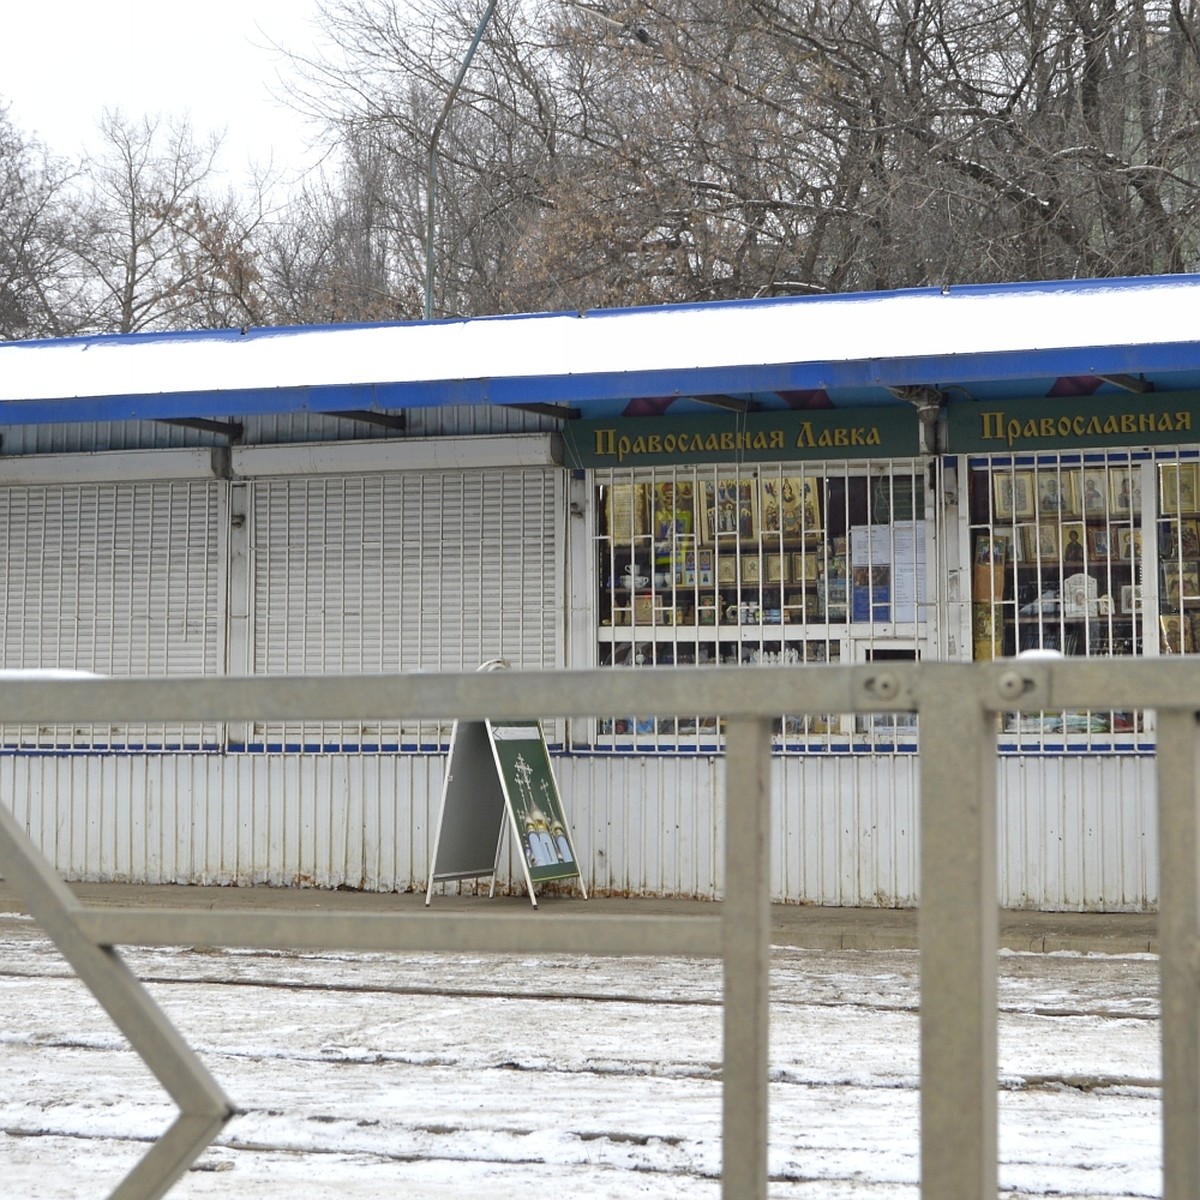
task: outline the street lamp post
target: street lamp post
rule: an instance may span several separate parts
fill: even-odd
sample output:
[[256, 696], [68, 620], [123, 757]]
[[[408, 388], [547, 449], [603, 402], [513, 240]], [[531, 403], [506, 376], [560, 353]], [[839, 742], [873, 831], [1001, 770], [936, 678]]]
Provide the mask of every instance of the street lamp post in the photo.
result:
[[432, 319], [433, 297], [434, 247], [437, 173], [437, 148], [441, 133], [460, 87], [478, 46], [494, 12], [497, 0], [488, 0], [487, 6], [431, 133], [427, 175], [426, 266], [424, 309], [424, 320]]

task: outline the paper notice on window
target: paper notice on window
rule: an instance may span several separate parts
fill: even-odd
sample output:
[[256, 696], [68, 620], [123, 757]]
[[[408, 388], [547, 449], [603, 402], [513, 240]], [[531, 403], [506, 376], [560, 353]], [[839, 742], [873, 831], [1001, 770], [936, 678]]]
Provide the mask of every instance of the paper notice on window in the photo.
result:
[[[886, 566], [890, 568], [890, 615], [886, 618], [897, 623], [910, 623], [925, 620], [927, 616], [928, 593], [927, 580], [926, 523], [922, 519], [884, 524], [852, 527], [850, 533], [851, 569], [864, 570]], [[876, 606], [874, 619], [881, 619], [880, 611]]]

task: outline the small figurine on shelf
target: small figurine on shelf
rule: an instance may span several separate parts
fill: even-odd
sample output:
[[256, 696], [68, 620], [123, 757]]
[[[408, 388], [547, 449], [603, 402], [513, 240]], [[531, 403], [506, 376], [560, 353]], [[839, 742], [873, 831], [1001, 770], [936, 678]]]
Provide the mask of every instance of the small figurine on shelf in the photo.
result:
[[622, 586], [630, 590], [634, 590], [648, 586], [649, 582], [649, 577], [641, 572], [639, 565], [635, 562], [630, 562], [626, 567], [622, 576]]

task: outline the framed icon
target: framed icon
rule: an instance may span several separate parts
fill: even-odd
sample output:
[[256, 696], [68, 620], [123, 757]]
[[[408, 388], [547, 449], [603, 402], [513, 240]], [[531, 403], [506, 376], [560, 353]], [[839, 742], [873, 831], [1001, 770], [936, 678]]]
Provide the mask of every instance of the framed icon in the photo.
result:
[[1193, 562], [1168, 562], [1163, 564], [1164, 596], [1169, 607], [1178, 608], [1185, 602], [1200, 600], [1200, 564]]
[[792, 554], [791, 573], [792, 582], [814, 582], [818, 576], [819, 558], [818, 553], [811, 552], [796, 552]]
[[1200, 472], [1200, 464], [1192, 462], [1164, 464], [1160, 466], [1160, 499], [1161, 509], [1164, 514], [1197, 511], [1198, 479]]
[[777, 535], [786, 540], [810, 539], [819, 535], [822, 529], [820, 481], [813, 477], [782, 477], [766, 474], [760, 481], [760, 532], [764, 535]]
[[703, 540], [708, 543], [729, 539], [752, 539], [758, 535], [758, 499], [756, 481], [753, 476], [707, 480], [703, 486], [704, 501], [703, 510]]
[[1070, 472], [1060, 472], [1053, 470], [1041, 470], [1036, 473], [1037, 499], [1037, 509], [1040, 520], [1048, 520], [1056, 516], [1071, 516], [1078, 515], [1079, 506], [1075, 491], [1076, 476]]
[[1083, 469], [1080, 505], [1083, 517], [1103, 517], [1107, 511], [1109, 491], [1108, 473], [1106, 469]]
[[1180, 615], [1160, 616], [1161, 640], [1161, 653], [1166, 654], [1178, 654], [1192, 652], [1190, 623], [1186, 622]]
[[1011, 554], [1012, 538], [1008, 533], [977, 536], [975, 546], [974, 559], [975, 565], [990, 565], [1003, 566]]
[[1141, 473], [1139, 468], [1111, 468], [1109, 472], [1110, 492], [1110, 511], [1116, 519], [1139, 513], [1141, 509]]
[[1022, 530], [1024, 545], [1024, 560], [1031, 562], [1045, 562], [1058, 560], [1060, 556], [1060, 527], [1055, 524], [1043, 523], [1043, 524], [1027, 526]]
[[788, 576], [789, 556], [781, 553], [769, 553], [764, 556], [764, 565], [765, 581], [770, 584], [782, 584], [788, 582]]
[[1016, 471], [1000, 470], [993, 477], [993, 502], [995, 517], [999, 520], [1032, 520], [1036, 510], [1035, 503], [1034, 476], [1032, 471]]
[[627, 545], [649, 533], [648, 485], [643, 484], [613, 484], [605, 487], [605, 509], [608, 534], [614, 544]]
[[651, 496], [651, 515], [653, 535], [656, 545], [669, 551], [675, 543], [694, 538], [694, 501], [692, 483], [688, 481], [667, 481], [653, 484]]
[[1116, 530], [1117, 558], [1125, 560], [1135, 560], [1141, 557], [1142, 552], [1141, 529], [1123, 527]]
[[1065, 564], [1082, 564], [1091, 550], [1091, 541], [1087, 527], [1078, 521], [1063, 526], [1061, 532], [1061, 557]]
[[1088, 547], [1091, 557], [1095, 559], [1107, 559], [1111, 552], [1110, 545], [1111, 539], [1109, 530], [1107, 526], [1101, 525], [1088, 528]]

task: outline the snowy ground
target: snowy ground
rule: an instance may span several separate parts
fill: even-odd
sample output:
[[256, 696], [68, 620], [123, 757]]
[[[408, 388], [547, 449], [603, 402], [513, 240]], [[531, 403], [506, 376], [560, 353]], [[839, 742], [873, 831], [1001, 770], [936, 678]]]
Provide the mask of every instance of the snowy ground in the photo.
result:
[[[559, 1196], [597, 1200], [720, 1196], [720, 970], [713, 962], [273, 953], [168, 949], [123, 952], [241, 1110], [170, 1196], [274, 1200], [336, 1195], [341, 1200]], [[1157, 958], [1005, 953], [1001, 963], [1000, 1194], [1120, 1200], [1161, 1196]], [[913, 952], [779, 950], [773, 956], [770, 1196], [779, 1200], [918, 1200], [918, 956]], [[30, 919], [0, 915], [0, 1179], [4, 1196], [32, 1200], [104, 1196], [174, 1116], [171, 1104]]]

